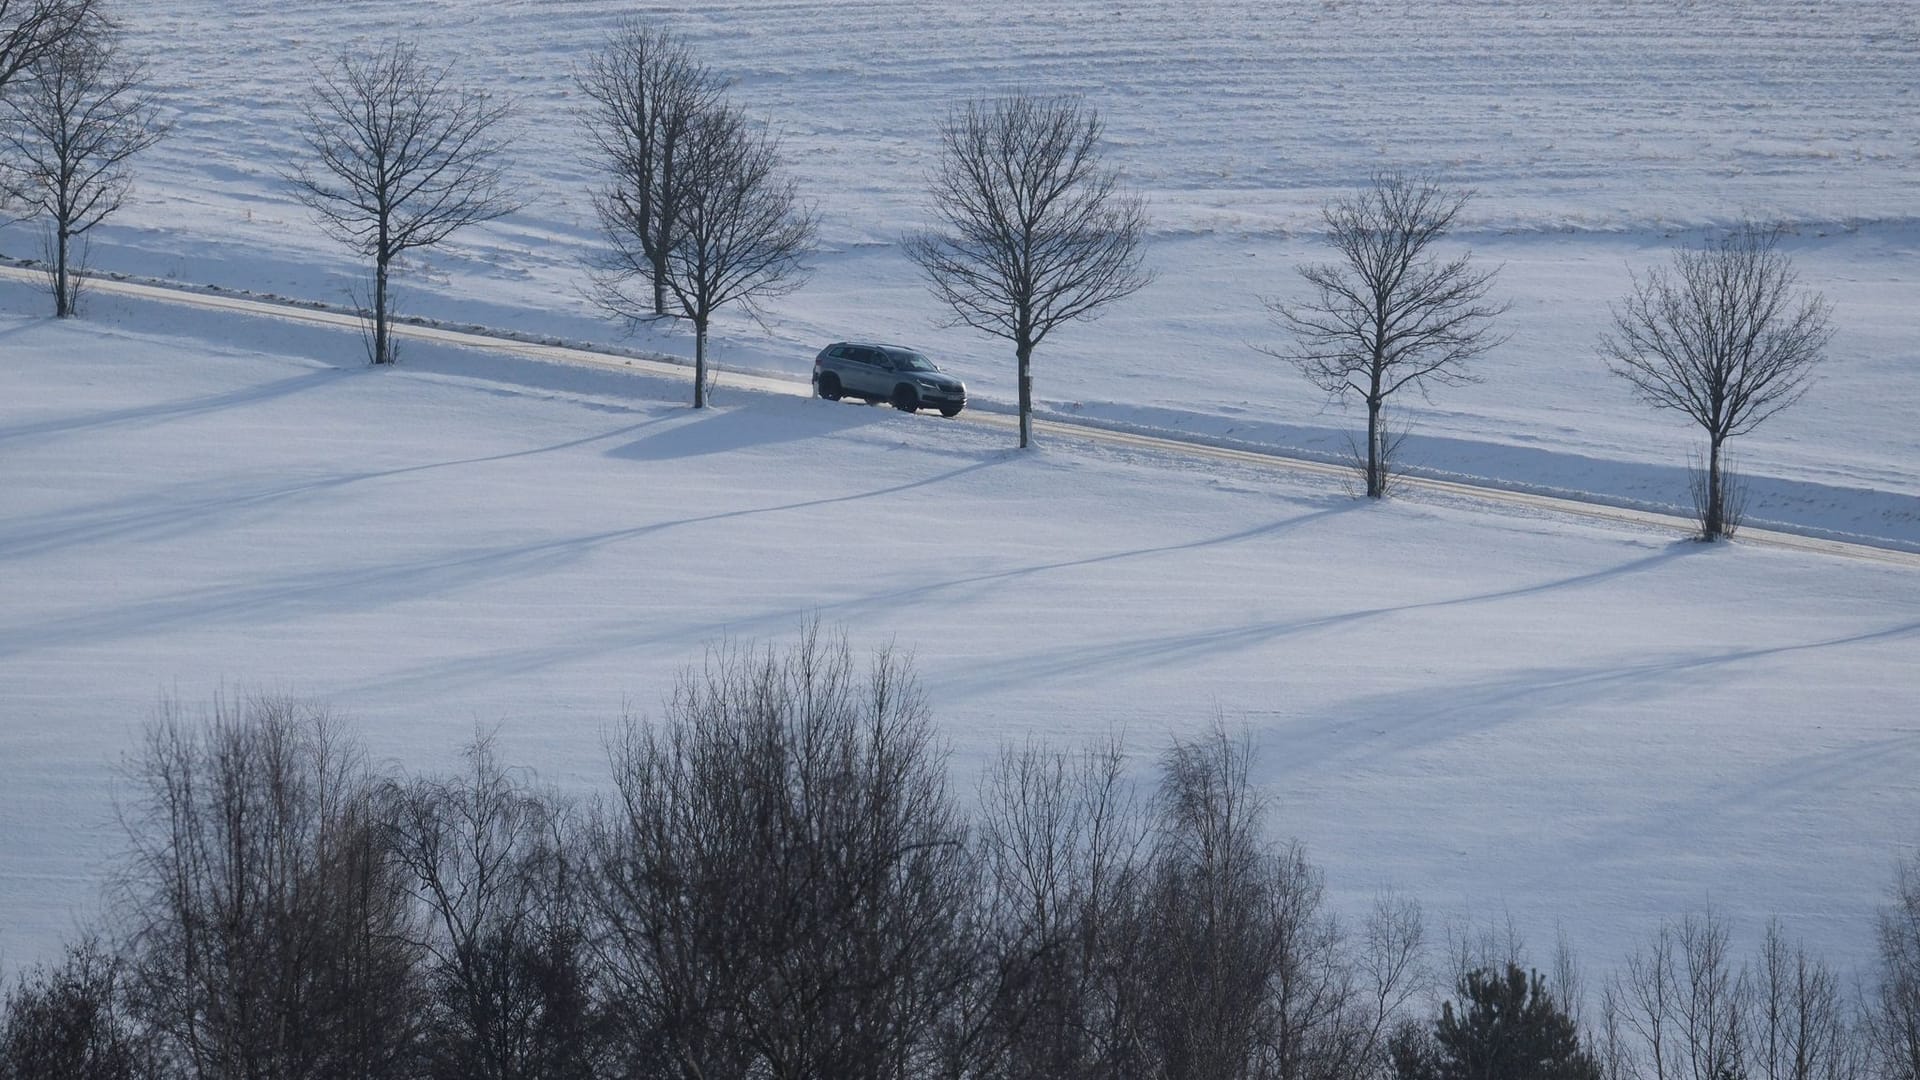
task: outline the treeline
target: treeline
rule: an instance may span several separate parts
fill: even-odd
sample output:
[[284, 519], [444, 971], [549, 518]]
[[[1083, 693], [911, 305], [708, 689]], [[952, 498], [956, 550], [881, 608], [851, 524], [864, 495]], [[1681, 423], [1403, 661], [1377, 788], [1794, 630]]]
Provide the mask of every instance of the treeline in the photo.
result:
[[1280, 841], [1249, 773], [1249, 745], [1220, 731], [1168, 743], [1142, 787], [1117, 741], [1066, 749], [1029, 741], [1004, 749], [985, 777], [974, 812], [963, 809], [908, 662], [884, 650], [866, 664], [815, 628], [788, 649], [722, 649], [682, 679], [658, 722], [624, 721], [609, 740], [610, 794], [574, 805], [510, 766], [480, 737], [454, 775], [410, 776], [376, 769], [324, 708], [269, 697], [221, 701], [205, 716], [170, 708], [151, 725], [131, 768], [139, 793], [122, 807], [130, 842], [103, 926], [9, 986], [0, 1018], [0, 1078], [820, 1078], [1129, 1078], [1381, 1080], [1839, 1080], [1920, 1076], [1920, 871], [1902, 875], [1882, 916], [1878, 970], [1850, 981], [1770, 923], [1754, 956], [1740, 958], [1725, 919], [1709, 911], [1661, 926], [1615, 975], [1591, 987], [1564, 946], [1541, 975], [1512, 940], [1432, 944], [1416, 902], [1388, 895], [1351, 927], [1328, 911], [1321, 876], [1298, 845]]

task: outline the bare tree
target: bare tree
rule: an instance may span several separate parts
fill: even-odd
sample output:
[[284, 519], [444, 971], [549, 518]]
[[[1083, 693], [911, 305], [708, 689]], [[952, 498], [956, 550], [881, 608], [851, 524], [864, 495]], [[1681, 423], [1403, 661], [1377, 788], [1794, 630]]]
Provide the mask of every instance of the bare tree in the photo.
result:
[[1309, 299], [1296, 303], [1263, 301], [1278, 323], [1296, 337], [1293, 346], [1260, 350], [1294, 363], [1311, 382], [1334, 397], [1359, 396], [1367, 407], [1366, 495], [1377, 499], [1388, 493], [1387, 436], [1381, 414], [1388, 397], [1409, 386], [1426, 393], [1432, 384], [1453, 385], [1476, 381], [1467, 365], [1506, 340], [1492, 331], [1492, 320], [1507, 309], [1489, 298], [1497, 271], [1476, 269], [1467, 253], [1442, 261], [1432, 249], [1450, 230], [1473, 193], [1427, 178], [1381, 171], [1364, 192], [1329, 205], [1322, 214], [1328, 242], [1340, 256], [1339, 262], [1304, 265], [1298, 270], [1313, 291]]
[[1588, 991], [1586, 971], [1565, 929], [1562, 925], [1557, 929], [1554, 949], [1550, 963], [1549, 985], [1566, 1014], [1582, 1032], [1590, 1049], [1594, 1044], [1593, 1029], [1586, 1021]]
[[1751, 996], [1744, 1010], [1747, 1025], [1742, 1041], [1754, 1080], [1852, 1080], [1862, 1074], [1857, 1042], [1850, 1017], [1851, 1008], [1839, 974], [1800, 943], [1789, 943], [1777, 918], [1768, 922], [1752, 971]]
[[1365, 1037], [1368, 1054], [1374, 1059], [1363, 1064], [1384, 1068], [1386, 1049], [1395, 1022], [1406, 1015], [1407, 1005], [1431, 981], [1425, 967], [1425, 918], [1417, 899], [1391, 891], [1380, 893], [1362, 927], [1359, 950], [1353, 963], [1361, 978], [1360, 990], [1364, 996]]
[[1609, 1031], [1602, 1062], [1640, 1061], [1644, 1067], [1636, 1074], [1658, 1080], [1720, 1080], [1745, 1074], [1748, 1000], [1751, 996], [1747, 970], [1732, 957], [1728, 922], [1718, 911], [1709, 908], [1673, 923], [1664, 921], [1645, 949], [1629, 957], [1625, 973], [1610, 986], [1603, 1006]]
[[862, 678], [844, 641], [827, 642], [811, 627], [790, 651], [723, 649], [710, 656], [706, 670], [683, 677], [660, 726], [626, 725], [612, 749], [617, 799], [597, 816], [589, 839], [600, 952], [629, 1051], [686, 1078], [726, 1076], [907, 1078], [923, 1075], [937, 1051], [936, 1029], [966, 976], [972, 953], [958, 929], [974, 888], [965, 830], [948, 794], [928, 715], [903, 657], [882, 651]]
[[[816, 216], [800, 202], [794, 182], [782, 172], [778, 138], [730, 105], [715, 102], [697, 112], [684, 135], [674, 169], [684, 187], [679, 189], [663, 263], [657, 269], [634, 231], [639, 221], [622, 215], [617, 204], [599, 199], [602, 227], [614, 251], [607, 271], [597, 276], [594, 299], [609, 313], [634, 323], [656, 319], [651, 297], [635, 297], [630, 287], [635, 282], [665, 283], [671, 316], [692, 322], [695, 333], [694, 409], [705, 407], [708, 380], [707, 341], [711, 319], [719, 309], [736, 302], [754, 315], [758, 301], [790, 293], [806, 281], [805, 259], [814, 247]], [[616, 177], [614, 188], [638, 184], [637, 176]], [[616, 168], [635, 168], [637, 163], [613, 163]]]
[[423, 919], [432, 1008], [428, 1012], [431, 1075], [456, 1080], [561, 1080], [592, 1075], [599, 1033], [589, 998], [584, 939], [573, 862], [566, 848], [566, 818], [551, 796], [541, 794], [499, 762], [491, 735], [481, 734], [466, 751], [468, 770], [455, 777], [417, 779], [389, 788], [388, 841], [407, 870]]
[[1637, 1080], [1643, 1075], [1638, 1068], [1633, 1042], [1628, 1031], [1629, 1015], [1631, 1008], [1625, 980], [1616, 978], [1602, 985], [1599, 1006], [1599, 1020], [1588, 1041], [1594, 1052], [1604, 1080]]
[[629, 288], [651, 289], [651, 315], [668, 317], [669, 258], [679, 229], [680, 208], [691, 192], [691, 179], [683, 163], [697, 118], [721, 104], [722, 82], [694, 56], [689, 46], [668, 30], [630, 22], [576, 74], [576, 80], [591, 102], [581, 116], [607, 184], [593, 193], [594, 206], [612, 250], [597, 267], [596, 286], [603, 300], [616, 300], [620, 313], [644, 310]]
[[84, 251], [74, 254], [71, 246], [121, 207], [131, 187], [130, 159], [160, 139], [169, 127], [161, 120], [153, 95], [146, 89], [143, 65], [119, 55], [117, 33], [103, 26], [86, 33], [69, 35], [61, 44], [41, 54], [22, 85], [3, 95], [8, 120], [0, 129], [0, 152], [7, 154], [9, 193], [46, 222], [56, 316], [74, 315], [80, 281], [74, 272], [85, 269]]
[[74, 36], [100, 29], [106, 23], [98, 0], [0, 0], [0, 91], [17, 76]]
[[1652, 1080], [1668, 1080], [1684, 1076], [1674, 1020], [1682, 994], [1676, 964], [1675, 932], [1670, 923], [1664, 921], [1643, 949], [1629, 956], [1625, 971], [1608, 990], [1606, 1009], [1612, 1019], [1617, 1017], [1622, 1034], [1615, 1044], [1628, 1043], [1632, 1048], [1620, 1051], [1618, 1058], [1646, 1061]]
[[1901, 861], [1886, 905], [1881, 909], [1878, 927], [1878, 977], [1867, 1012], [1868, 1032], [1880, 1075], [1898, 1080], [1920, 1080], [1920, 859], [1906, 859]]
[[1257, 1076], [1286, 1080], [1344, 1080], [1374, 1063], [1373, 1034], [1382, 1026], [1368, 1013], [1366, 997], [1396, 998], [1394, 985], [1362, 987], [1355, 978], [1342, 933], [1325, 906], [1323, 881], [1298, 844], [1275, 844], [1266, 834], [1264, 801], [1249, 783], [1250, 746], [1217, 729], [1199, 739], [1175, 742], [1162, 759], [1142, 938], [1146, 986], [1153, 987], [1138, 1034], [1150, 1075], [1215, 1080]]
[[1746, 974], [1732, 957], [1730, 926], [1718, 911], [1710, 907], [1701, 913], [1685, 916], [1678, 927], [1680, 991], [1677, 1016], [1692, 1080], [1723, 1080], [1727, 1077], [1744, 1075], [1744, 1047], [1741, 1038], [1745, 1020]]
[[1145, 923], [1139, 911], [1149, 822], [1126, 778], [1127, 756], [1119, 743], [1111, 740], [1076, 751], [1057, 750], [1035, 742], [1004, 748], [982, 791], [979, 847], [987, 916], [982, 920], [989, 986], [984, 1060], [976, 1076], [1068, 1080], [1129, 1074], [1138, 1070], [1130, 1032], [1137, 1027], [1139, 1010], [1152, 993], [1136, 960]]
[[172, 1073], [202, 1080], [411, 1076], [417, 1052], [418, 958], [403, 870], [380, 841], [373, 788], [360, 754], [323, 710], [275, 698], [219, 702], [210, 718], [194, 721], [173, 705], [148, 732], [145, 748], [132, 768], [140, 797], [125, 811], [133, 852], [121, 885], [131, 959], [130, 982], [137, 1015], [153, 1032]]
[[1722, 443], [1749, 430], [1802, 397], [1831, 337], [1830, 306], [1820, 294], [1801, 291], [1789, 258], [1778, 249], [1780, 229], [1746, 225], [1700, 249], [1677, 251], [1672, 267], [1634, 276], [1632, 293], [1613, 309], [1614, 332], [1602, 336], [1598, 350], [1611, 371], [1629, 382], [1641, 399], [1656, 408], [1678, 410], [1705, 430], [1709, 442], [1702, 538], [1710, 541], [1724, 534], [1727, 509], [1722, 478]]
[[408, 252], [437, 245], [459, 228], [511, 214], [519, 205], [503, 188], [499, 126], [510, 110], [481, 89], [460, 87], [452, 81], [452, 69], [422, 60], [413, 44], [397, 43], [370, 54], [343, 53], [317, 79], [304, 106], [311, 160], [295, 164], [289, 176], [297, 196], [330, 235], [374, 263], [371, 357], [374, 364], [392, 363], [395, 356], [390, 333], [389, 276], [391, 264]]
[[974, 100], [949, 116], [942, 128], [943, 157], [930, 179], [930, 197], [939, 228], [908, 237], [904, 248], [928, 278], [933, 293], [954, 312], [954, 322], [1011, 341], [1017, 360], [1020, 447], [1030, 445], [1032, 404], [1031, 354], [1058, 325], [1095, 316], [1101, 308], [1138, 290], [1152, 279], [1142, 266], [1141, 246], [1147, 222], [1142, 199], [1124, 190], [1118, 172], [1105, 166], [1099, 144], [1104, 127], [1097, 111], [1078, 97], [1045, 98], [1018, 93], [992, 100]]
[[146, 1043], [125, 1007], [123, 964], [91, 935], [68, 947], [58, 965], [38, 967], [23, 975], [0, 1002], [0, 1080], [139, 1080], [154, 1074]]

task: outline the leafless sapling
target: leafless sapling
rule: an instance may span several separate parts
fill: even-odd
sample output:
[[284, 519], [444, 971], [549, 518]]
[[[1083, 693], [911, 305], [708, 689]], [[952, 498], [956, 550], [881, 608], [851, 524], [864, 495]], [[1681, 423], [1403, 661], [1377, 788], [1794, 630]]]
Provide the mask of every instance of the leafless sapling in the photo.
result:
[[1472, 193], [1431, 179], [1389, 171], [1375, 174], [1366, 190], [1325, 207], [1322, 215], [1328, 244], [1340, 255], [1338, 261], [1299, 267], [1312, 293], [1302, 302], [1263, 301], [1277, 322], [1294, 336], [1293, 345], [1261, 351], [1293, 363], [1315, 385], [1336, 398], [1355, 394], [1366, 404], [1368, 420], [1364, 472], [1368, 497], [1384, 497], [1390, 481], [1382, 408], [1391, 396], [1407, 386], [1426, 392], [1433, 385], [1454, 385], [1476, 381], [1468, 365], [1506, 340], [1493, 331], [1493, 321], [1506, 307], [1490, 298], [1497, 270], [1476, 268], [1467, 252], [1443, 261], [1433, 250], [1454, 225]]
[[1027, 448], [1031, 441], [1033, 351], [1060, 325], [1089, 317], [1146, 285], [1152, 277], [1143, 267], [1142, 242], [1148, 224], [1142, 199], [1124, 189], [1118, 171], [1105, 166], [1100, 144], [1104, 126], [1097, 110], [1078, 97], [1044, 97], [1017, 93], [991, 100], [973, 100], [951, 114], [942, 126], [943, 157], [930, 178], [930, 203], [937, 227], [906, 238], [905, 252], [923, 271], [935, 296], [953, 312], [954, 322], [1011, 341], [1016, 355], [1019, 405], [1019, 446]]
[[1613, 331], [1602, 336], [1598, 350], [1611, 371], [1627, 381], [1641, 399], [1656, 408], [1680, 411], [1705, 431], [1709, 446], [1700, 537], [1711, 542], [1726, 532], [1727, 510], [1721, 447], [1728, 438], [1747, 433], [1803, 396], [1832, 336], [1830, 304], [1818, 293], [1801, 290], [1789, 257], [1779, 249], [1780, 229], [1745, 225], [1699, 249], [1676, 251], [1673, 267], [1634, 275], [1632, 292], [1612, 309]]
[[1383, 1072], [1387, 1066], [1388, 1044], [1396, 1023], [1407, 1017], [1407, 1007], [1417, 994], [1428, 987], [1430, 977], [1425, 966], [1426, 932], [1424, 912], [1416, 899], [1390, 890], [1380, 893], [1362, 925], [1358, 950], [1353, 963], [1361, 980], [1358, 988], [1364, 999], [1360, 1015], [1365, 1021], [1359, 1072]]
[[[695, 333], [694, 409], [706, 406], [708, 379], [707, 345], [710, 322], [718, 310], [736, 302], [752, 314], [760, 301], [795, 291], [808, 277], [805, 260], [815, 244], [816, 217], [800, 200], [795, 182], [783, 172], [778, 138], [730, 104], [716, 103], [698, 111], [691, 121], [674, 168], [686, 186], [680, 190], [663, 267], [670, 316], [691, 322]], [[656, 319], [650, 300], [635, 297], [628, 286], [641, 271], [635, 259], [617, 259], [611, 270], [598, 278], [594, 296], [603, 309], [632, 323]], [[602, 226], [616, 251], [638, 244], [621, 219], [602, 216]]]
[[686, 42], [666, 29], [635, 22], [627, 25], [575, 75], [590, 103], [581, 115], [605, 184], [593, 192], [593, 205], [610, 248], [594, 268], [596, 292], [603, 305], [634, 316], [650, 311], [653, 317], [669, 316], [668, 263], [679, 225], [681, 206], [690, 193], [691, 178], [683, 162], [696, 119], [721, 104], [722, 82], [695, 56]]
[[117, 32], [103, 25], [85, 33], [71, 35], [41, 56], [4, 96], [6, 122], [0, 126], [0, 152], [6, 153], [9, 193], [46, 225], [56, 317], [75, 314], [87, 233], [120, 209], [131, 187], [130, 159], [164, 136], [169, 126], [162, 120], [153, 95], [146, 89], [143, 64], [121, 56]]
[[1617, 1059], [1644, 1062], [1650, 1080], [1675, 1080], [1686, 1075], [1675, 1019], [1683, 993], [1676, 963], [1675, 930], [1664, 920], [1642, 948], [1629, 956], [1625, 968], [1608, 988], [1604, 1007], [1609, 1016], [1611, 1029], [1620, 1033], [1614, 1043]]
[[510, 108], [484, 90], [456, 85], [451, 66], [438, 66], [422, 58], [412, 43], [394, 43], [372, 53], [344, 53], [320, 73], [304, 105], [310, 159], [295, 163], [288, 175], [296, 195], [330, 235], [374, 263], [370, 357], [376, 365], [396, 359], [390, 332], [389, 274], [392, 264], [410, 251], [431, 248], [462, 227], [503, 217], [519, 206], [503, 185], [501, 125]]
[[1746, 972], [1736, 962], [1731, 949], [1731, 928], [1724, 915], [1710, 907], [1701, 912], [1688, 914], [1679, 923], [1677, 935], [1680, 982], [1677, 1015], [1678, 1027], [1691, 1080], [1715, 1080], [1744, 1074], [1744, 1047], [1741, 1040], [1746, 992]]
[[1626, 969], [1608, 994], [1608, 1012], [1618, 1016], [1626, 1044], [1623, 1053], [1644, 1063], [1645, 1074], [1655, 1080], [1716, 1080], [1744, 1074], [1746, 1007], [1749, 995], [1747, 971], [1733, 958], [1729, 923], [1717, 910], [1710, 908], [1673, 922], [1663, 921], [1644, 949], [1629, 957]]
[[1790, 943], [1778, 919], [1770, 920], [1763, 933], [1760, 951], [1751, 967], [1750, 996], [1744, 1007], [1746, 1029], [1742, 1036], [1749, 1073], [1756, 1080], [1853, 1080], [1863, 1074], [1859, 1042], [1852, 1019], [1853, 1009], [1840, 975], [1802, 943]]

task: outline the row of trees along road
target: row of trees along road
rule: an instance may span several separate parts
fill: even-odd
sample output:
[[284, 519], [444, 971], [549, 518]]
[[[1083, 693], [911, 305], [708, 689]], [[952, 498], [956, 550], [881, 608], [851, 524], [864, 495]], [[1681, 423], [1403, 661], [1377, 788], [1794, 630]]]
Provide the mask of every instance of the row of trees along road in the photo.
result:
[[[588, 104], [580, 116], [603, 179], [591, 198], [607, 247], [589, 266], [594, 302], [627, 325], [679, 318], [694, 328], [694, 408], [707, 404], [709, 325], [722, 307], [755, 308], [804, 284], [818, 221], [782, 168], [779, 139], [728, 99], [724, 81], [670, 31], [634, 22], [575, 74]], [[905, 237], [903, 248], [958, 324], [1011, 342], [1017, 366], [1020, 446], [1031, 443], [1034, 351], [1063, 324], [1092, 317], [1151, 282], [1142, 251], [1148, 223], [1142, 201], [1102, 159], [1100, 114], [1080, 98], [1017, 94], [963, 104], [941, 126], [942, 157], [929, 179], [934, 228]], [[1477, 381], [1472, 363], [1506, 342], [1494, 325], [1507, 306], [1491, 297], [1498, 271], [1438, 250], [1472, 195], [1427, 177], [1381, 172], [1359, 193], [1326, 206], [1322, 218], [1334, 260], [1302, 266], [1306, 297], [1264, 301], [1289, 342], [1261, 350], [1291, 363], [1328, 395], [1359, 398], [1368, 412], [1364, 451], [1353, 454], [1370, 498], [1388, 494], [1397, 442], [1384, 410], [1395, 393]], [[373, 263], [369, 353], [375, 365], [394, 362], [389, 278], [396, 259], [519, 208], [506, 183], [500, 125], [510, 108], [402, 43], [368, 54], [345, 53], [321, 73], [305, 103], [308, 154], [286, 176], [328, 233]], [[1739, 523], [1739, 501], [1725, 470], [1723, 444], [1800, 399], [1832, 336], [1829, 304], [1800, 287], [1775, 230], [1751, 225], [1635, 279], [1598, 351], [1649, 405], [1681, 412], [1705, 431], [1709, 450], [1696, 478], [1696, 508], [1704, 539], [1727, 534]], [[49, 222], [56, 314], [71, 315], [79, 279], [69, 272], [70, 243], [119, 208], [130, 183], [125, 163], [166, 131], [137, 64], [120, 57], [115, 29], [90, 0], [0, 0], [0, 89], [9, 196]]]
[[788, 293], [806, 281], [805, 258], [814, 247], [815, 214], [800, 202], [794, 182], [782, 172], [777, 137], [725, 99], [723, 83], [677, 38], [663, 30], [633, 24], [587, 64], [578, 81], [592, 104], [583, 117], [607, 182], [592, 197], [609, 249], [593, 268], [593, 298], [606, 312], [631, 324], [678, 317], [691, 323], [695, 337], [694, 408], [705, 407], [708, 380], [707, 335], [714, 312], [735, 302], [752, 311], [755, 301]]
[[[1395, 439], [1382, 416], [1386, 402], [1398, 391], [1477, 381], [1469, 363], [1504, 343], [1493, 322], [1507, 308], [1490, 297], [1498, 270], [1475, 268], [1468, 253], [1443, 258], [1434, 248], [1455, 224], [1471, 194], [1425, 178], [1384, 171], [1361, 193], [1335, 203], [1322, 212], [1328, 241], [1338, 260], [1299, 268], [1311, 292], [1300, 301], [1268, 300], [1268, 309], [1294, 340], [1287, 346], [1262, 350], [1294, 364], [1309, 380], [1335, 397], [1359, 397], [1367, 409], [1366, 449], [1354, 455], [1369, 497], [1383, 497], [1392, 481]], [[1724, 470], [1723, 444], [1797, 401], [1804, 394], [1832, 336], [1830, 307], [1821, 295], [1803, 290], [1780, 244], [1780, 229], [1747, 224], [1698, 250], [1678, 251], [1673, 269], [1634, 275], [1632, 293], [1612, 309], [1613, 331], [1602, 336], [1598, 350], [1610, 368], [1654, 408], [1679, 411], [1704, 430], [1709, 446], [1706, 463], [1695, 470], [1695, 509], [1703, 540], [1730, 534], [1739, 522], [1738, 502]]]

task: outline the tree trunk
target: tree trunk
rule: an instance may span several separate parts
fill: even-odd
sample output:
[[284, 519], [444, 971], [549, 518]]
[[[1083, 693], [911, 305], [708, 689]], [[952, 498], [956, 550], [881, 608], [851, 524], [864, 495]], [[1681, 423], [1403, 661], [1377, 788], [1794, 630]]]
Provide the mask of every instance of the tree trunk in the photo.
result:
[[1710, 439], [1710, 448], [1707, 483], [1707, 503], [1703, 526], [1703, 540], [1712, 541], [1723, 535], [1725, 526], [1724, 497], [1721, 460], [1721, 439], [1716, 435]]
[[695, 321], [696, 337], [695, 378], [693, 408], [700, 409], [705, 407], [707, 320], [703, 317], [697, 317]]
[[1385, 494], [1386, 485], [1385, 470], [1386, 466], [1381, 425], [1382, 400], [1378, 397], [1368, 397], [1367, 461], [1366, 466], [1366, 493], [1369, 498], [1382, 498]]
[[1032, 346], [1024, 341], [1016, 344], [1019, 421], [1018, 446], [1024, 450], [1031, 444], [1032, 380], [1030, 365]]
[[[662, 160], [657, 197], [651, 188], [643, 199], [643, 213], [649, 223], [642, 226], [643, 231], [653, 229], [652, 250], [648, 252], [652, 266], [653, 312], [655, 316], [665, 316], [667, 312], [667, 283], [669, 252], [673, 223], [665, 193], [672, 191], [676, 180], [672, 138], [668, 138], [662, 150]], [[680, 200], [676, 199], [671, 202], [675, 207]]]
[[383, 256], [377, 260], [374, 314], [374, 355], [373, 362], [377, 365], [392, 363], [387, 307], [387, 292], [389, 263], [387, 257]]
[[68, 262], [70, 237], [65, 224], [56, 224], [56, 247], [54, 288], [56, 304], [56, 317], [63, 318], [74, 315], [71, 293]]

